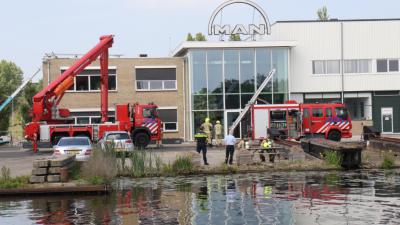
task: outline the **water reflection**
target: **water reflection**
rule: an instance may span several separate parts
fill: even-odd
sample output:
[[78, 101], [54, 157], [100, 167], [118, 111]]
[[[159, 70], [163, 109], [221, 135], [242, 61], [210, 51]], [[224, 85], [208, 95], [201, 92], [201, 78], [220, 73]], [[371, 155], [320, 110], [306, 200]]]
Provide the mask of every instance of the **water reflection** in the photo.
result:
[[398, 171], [387, 173], [380, 171], [354, 171], [353, 172], [315, 173], [307, 172], [248, 174], [244, 174], [228, 176], [204, 176], [169, 178], [135, 179], [121, 179], [115, 184], [119, 191], [107, 196], [73, 196], [0, 199], [0, 224], [165, 224], [308, 224], [400, 224], [400, 177]]

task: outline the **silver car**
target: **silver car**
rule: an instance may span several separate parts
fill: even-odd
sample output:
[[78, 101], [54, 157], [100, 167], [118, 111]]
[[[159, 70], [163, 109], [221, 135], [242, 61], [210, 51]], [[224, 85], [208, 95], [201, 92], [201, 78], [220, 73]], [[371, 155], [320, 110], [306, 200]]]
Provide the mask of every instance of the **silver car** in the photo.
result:
[[111, 145], [114, 147], [115, 151], [119, 152], [124, 151], [124, 152], [133, 151], [134, 147], [133, 143], [128, 132], [122, 131], [113, 131], [109, 132], [105, 132], [102, 139], [99, 142], [103, 150], [105, 149], [106, 145]]
[[90, 139], [87, 137], [62, 137], [59, 141], [57, 145], [53, 146], [54, 151], [53, 155], [55, 156], [66, 155], [75, 155], [77, 161], [85, 161], [91, 156], [93, 148]]

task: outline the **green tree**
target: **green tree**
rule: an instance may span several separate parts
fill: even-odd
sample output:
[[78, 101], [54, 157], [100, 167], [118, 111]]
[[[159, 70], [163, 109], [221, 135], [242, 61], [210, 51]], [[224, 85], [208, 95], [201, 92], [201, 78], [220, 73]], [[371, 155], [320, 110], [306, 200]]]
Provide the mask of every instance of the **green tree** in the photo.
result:
[[200, 32], [195, 35], [195, 40], [198, 41], [206, 41], [205, 35]]
[[187, 36], [186, 41], [195, 41], [195, 40], [190, 32], [189, 34], [188, 32]]
[[325, 6], [323, 6], [323, 7], [317, 10], [317, 15], [319, 20], [323, 21], [327, 21], [329, 20], [329, 16], [327, 11], [327, 7]]
[[26, 85], [22, 93], [21, 98], [19, 98], [18, 105], [18, 110], [21, 116], [21, 121], [22, 125], [23, 125], [31, 121], [31, 118], [29, 114], [30, 110], [31, 109], [33, 104], [32, 100], [33, 96], [37, 94], [42, 88], [42, 81], [41, 79], [38, 83], [34, 83], [30, 82], [30, 83]]
[[229, 38], [229, 41], [241, 41], [241, 39], [240, 34], [231, 34]]
[[[4, 60], [0, 60], [0, 102], [5, 101], [16, 89], [21, 84], [23, 79], [22, 71], [15, 63]], [[0, 131], [4, 131], [8, 130], [10, 120], [11, 112], [11, 104], [10, 104], [0, 112]]]

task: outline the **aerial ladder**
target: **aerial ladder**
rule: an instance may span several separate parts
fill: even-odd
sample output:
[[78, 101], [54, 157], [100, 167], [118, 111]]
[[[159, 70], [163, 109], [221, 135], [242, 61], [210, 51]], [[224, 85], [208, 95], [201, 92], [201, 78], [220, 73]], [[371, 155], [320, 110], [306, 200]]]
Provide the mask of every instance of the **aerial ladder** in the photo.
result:
[[0, 106], [0, 112], [18, 95], [32, 79], [41, 71], [40, 67], [35, 73], [24, 82], [8, 97]]
[[101, 122], [103, 123], [107, 122], [108, 118], [108, 59], [109, 55], [108, 50], [113, 45], [113, 35], [100, 36], [100, 42], [80, 59], [74, 63], [71, 67], [61, 74], [57, 79], [52, 82], [48, 86], [33, 97], [33, 104], [31, 113], [32, 121], [25, 128], [25, 138], [31, 141], [34, 152], [37, 152], [38, 146], [38, 140], [40, 132], [40, 123], [45, 122], [48, 124], [59, 124], [63, 123], [63, 118], [68, 117], [70, 114], [68, 109], [58, 109], [57, 107], [65, 93], [74, 83], [74, 78], [80, 73], [89, 65], [99, 57], [100, 57], [100, 68], [101, 74], [100, 78], [101, 100]]
[[265, 87], [268, 83], [273, 77], [276, 71], [277, 70], [273, 68], [269, 73], [263, 82], [259, 87], [255, 93], [252, 97], [248, 102], [245, 107], [241, 112], [239, 115], [229, 128], [229, 133], [232, 134], [237, 126], [238, 126], [240, 122], [246, 114], [250, 108], [252, 104], [254, 104], [260, 94]]

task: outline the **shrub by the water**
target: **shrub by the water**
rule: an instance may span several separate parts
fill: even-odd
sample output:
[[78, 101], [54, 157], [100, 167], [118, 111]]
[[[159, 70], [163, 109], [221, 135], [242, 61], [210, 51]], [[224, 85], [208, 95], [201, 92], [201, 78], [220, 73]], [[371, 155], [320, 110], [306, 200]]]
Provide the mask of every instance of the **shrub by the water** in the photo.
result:
[[326, 161], [327, 162], [332, 165], [336, 167], [340, 167], [341, 165], [341, 158], [337, 153], [336, 151], [325, 151], [324, 154], [324, 158]]
[[93, 184], [108, 184], [113, 181], [117, 174], [117, 160], [114, 150], [106, 148], [107, 149], [103, 150], [96, 148], [98, 149], [94, 149], [93, 153], [89, 160], [83, 164], [82, 169], [81, 168], [83, 178]]
[[193, 172], [193, 170], [194, 166], [192, 162], [192, 158], [189, 156], [178, 156], [172, 165], [172, 170], [174, 173], [181, 174], [187, 174]]
[[391, 152], [384, 153], [383, 156], [383, 160], [380, 167], [383, 169], [390, 169], [394, 168], [395, 164], [395, 158], [394, 154], [390, 151]]
[[129, 158], [131, 163], [129, 167], [125, 168], [129, 171], [130, 171], [130, 175], [134, 177], [140, 177], [149, 176], [160, 175], [163, 166], [161, 158], [155, 154], [146, 150], [136, 150], [132, 153], [131, 153]]

